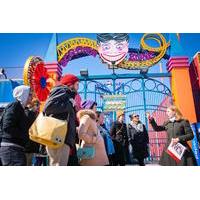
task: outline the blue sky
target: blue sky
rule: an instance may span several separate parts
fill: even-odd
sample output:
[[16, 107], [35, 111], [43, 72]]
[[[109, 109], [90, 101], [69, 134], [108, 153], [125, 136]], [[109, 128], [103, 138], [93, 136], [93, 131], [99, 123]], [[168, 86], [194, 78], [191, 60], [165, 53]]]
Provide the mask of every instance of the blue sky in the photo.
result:
[[[44, 58], [50, 41], [53, 33], [37, 34], [18, 34], [11, 33], [7, 34], [0, 34], [0, 67], [5, 68], [8, 78], [22, 78], [23, 68], [24, 64], [26, 60], [29, 56], [36, 55]], [[84, 68], [88, 68], [90, 74], [107, 74], [112, 72], [107, 69], [107, 65], [102, 64], [98, 56], [96, 58], [90, 57], [81, 58], [76, 60], [71, 61], [64, 69], [63, 72], [65, 73], [70, 72], [79, 75], [80, 69]], [[191, 60], [194, 55], [200, 48], [200, 34], [188, 34], [180, 34], [180, 44], [184, 50], [184, 54], [188, 56]], [[96, 34], [90, 33], [69, 33], [60, 33], [62, 34], [57, 34], [58, 38], [58, 44], [68, 39], [76, 37], [87, 37], [92, 39], [96, 39]], [[140, 40], [143, 34], [141, 33], [134, 33], [130, 35], [129, 47], [135, 48], [139, 48]], [[138, 71], [117, 70], [118, 73], [138, 73]], [[159, 72], [159, 67], [156, 65], [150, 69], [150, 72]], [[163, 69], [165, 72], [165, 65], [166, 61], [163, 61]], [[164, 34], [167, 40], [169, 39], [169, 34]]]

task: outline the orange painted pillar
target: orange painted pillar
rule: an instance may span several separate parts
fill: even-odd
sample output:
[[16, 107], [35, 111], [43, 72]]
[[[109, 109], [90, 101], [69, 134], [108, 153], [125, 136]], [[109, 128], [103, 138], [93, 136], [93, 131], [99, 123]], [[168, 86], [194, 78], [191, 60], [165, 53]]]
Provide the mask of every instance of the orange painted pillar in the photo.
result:
[[197, 52], [193, 58], [193, 59], [190, 65], [190, 75], [192, 87], [194, 100], [196, 112], [197, 117], [197, 121], [200, 122], [200, 52]]
[[199, 89], [200, 87], [200, 52], [197, 52], [193, 58], [193, 62], [195, 67], [195, 76], [196, 80], [195, 81], [197, 82]]
[[188, 57], [171, 57], [167, 64], [168, 70], [170, 73], [171, 71], [171, 88], [173, 100], [173, 103], [179, 108], [182, 113], [184, 117], [190, 121], [190, 123], [196, 123], [197, 119], [195, 109], [194, 101], [191, 84], [189, 70], [189, 61]]

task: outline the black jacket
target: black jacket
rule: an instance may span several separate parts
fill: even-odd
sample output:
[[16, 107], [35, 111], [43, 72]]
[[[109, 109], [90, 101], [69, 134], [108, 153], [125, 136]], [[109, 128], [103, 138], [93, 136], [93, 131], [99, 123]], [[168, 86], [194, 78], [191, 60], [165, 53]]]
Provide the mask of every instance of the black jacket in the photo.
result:
[[114, 140], [123, 144], [124, 145], [128, 144], [127, 128], [125, 123], [121, 123], [117, 121], [113, 123], [111, 127], [110, 134], [113, 140]]
[[73, 91], [67, 87], [65, 86], [56, 86], [51, 92], [48, 99], [47, 99], [43, 112], [48, 116], [50, 115], [55, 118], [63, 120], [67, 120], [68, 118], [69, 117], [67, 134], [65, 140], [65, 144], [69, 145], [70, 147], [74, 147], [76, 138], [76, 116], [75, 109], [72, 102], [74, 100], [76, 93], [77, 92]]
[[[150, 121], [150, 123], [155, 131], [166, 131], [168, 136], [167, 143], [160, 160], [160, 164], [163, 165], [169, 166], [172, 165], [196, 165], [196, 160], [192, 151], [190, 147], [187, 142], [188, 141], [193, 139], [194, 137], [194, 135], [190, 126], [190, 124], [188, 120], [180, 119], [182, 120], [175, 121], [173, 122], [169, 121], [165, 122], [162, 126], [158, 126], [154, 119], [152, 118]], [[183, 144], [187, 149], [182, 158], [181, 162], [177, 164], [166, 152], [167, 148], [171, 142], [172, 137], [173, 138], [177, 138], [178, 137], [179, 139], [181, 144]]]
[[[25, 149], [26, 153], [39, 153], [40, 144], [33, 141], [29, 139], [25, 146]], [[35, 120], [37, 116], [37, 112], [34, 111], [27, 108], [25, 108], [25, 114], [28, 119], [27, 124], [28, 128], [29, 126], [29, 129]]]
[[148, 157], [149, 153], [148, 150], [148, 146], [149, 140], [148, 133], [144, 124], [142, 124], [143, 128], [143, 131], [137, 131], [130, 123], [128, 126], [128, 137], [129, 141], [131, 144], [133, 149], [133, 153], [136, 158], [144, 158]]
[[25, 147], [26, 144], [29, 139], [28, 132], [29, 127], [28, 126], [28, 119], [25, 114], [24, 109], [19, 101], [15, 101], [15, 102], [9, 104], [5, 109], [5, 111], [2, 117], [2, 128], [1, 137], [2, 142], [8, 142], [20, 145], [21, 146]]

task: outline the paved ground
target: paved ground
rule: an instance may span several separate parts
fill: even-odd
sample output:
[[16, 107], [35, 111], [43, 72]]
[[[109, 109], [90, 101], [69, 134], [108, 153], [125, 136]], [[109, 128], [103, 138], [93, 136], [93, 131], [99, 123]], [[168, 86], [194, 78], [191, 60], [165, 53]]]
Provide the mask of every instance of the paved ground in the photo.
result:
[[[145, 166], [159, 166], [158, 162], [156, 161], [153, 162], [147, 161], [145, 162]], [[125, 165], [128, 166], [140, 166], [136, 163], [131, 165]]]

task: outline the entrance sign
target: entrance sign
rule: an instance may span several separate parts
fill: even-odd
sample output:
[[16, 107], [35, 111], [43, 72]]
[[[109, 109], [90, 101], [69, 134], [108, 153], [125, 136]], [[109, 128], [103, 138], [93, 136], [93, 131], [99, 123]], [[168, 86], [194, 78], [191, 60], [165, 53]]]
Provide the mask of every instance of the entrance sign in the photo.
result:
[[104, 112], [108, 112], [120, 110], [125, 110], [126, 104], [126, 96], [124, 95], [104, 95], [103, 98], [103, 110]]
[[97, 34], [97, 46], [99, 55], [103, 61], [107, 63], [112, 66], [115, 66], [121, 62], [126, 56], [128, 52], [128, 41], [129, 37], [128, 34], [124, 33], [100, 33], [102, 34]]

